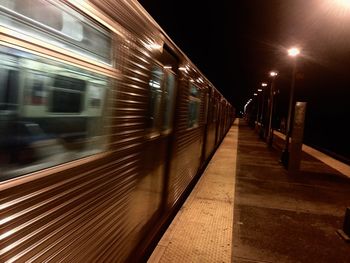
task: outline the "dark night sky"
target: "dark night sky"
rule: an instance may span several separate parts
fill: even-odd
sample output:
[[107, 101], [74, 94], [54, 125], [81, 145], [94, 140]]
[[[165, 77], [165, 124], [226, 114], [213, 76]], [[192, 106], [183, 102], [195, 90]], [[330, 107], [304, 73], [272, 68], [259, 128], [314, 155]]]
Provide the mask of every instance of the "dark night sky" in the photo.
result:
[[[292, 45], [297, 45], [302, 48], [303, 55], [298, 59], [298, 78], [296, 84], [296, 100], [308, 101], [305, 136], [306, 141], [350, 157], [350, 144], [346, 122], [350, 113], [348, 102], [350, 95], [350, 26], [350, 7], [346, 8], [337, 4], [341, 0], [275, 0], [199, 1], [171, 0], [141, 0], [139, 1], [175, 42], [236, 108], [240, 110], [262, 81], [269, 81], [268, 73], [272, 68], [280, 71], [276, 86], [281, 91], [279, 101], [281, 115], [286, 115], [288, 91], [290, 86], [292, 60], [286, 55], [286, 49]], [[345, 141], [330, 139], [335, 137], [347, 138]], [[336, 123], [340, 127], [336, 130], [329, 123]]]
[[262, 80], [266, 72], [274, 65], [275, 61], [270, 58], [279, 52], [276, 38], [278, 29], [274, 26], [280, 19], [277, 15], [280, 1], [205, 1], [189, 5], [190, 1], [178, 0], [159, 1], [143, 0], [139, 1], [150, 13], [176, 43], [214, 84], [236, 107], [241, 108], [252, 93], [252, 89]]

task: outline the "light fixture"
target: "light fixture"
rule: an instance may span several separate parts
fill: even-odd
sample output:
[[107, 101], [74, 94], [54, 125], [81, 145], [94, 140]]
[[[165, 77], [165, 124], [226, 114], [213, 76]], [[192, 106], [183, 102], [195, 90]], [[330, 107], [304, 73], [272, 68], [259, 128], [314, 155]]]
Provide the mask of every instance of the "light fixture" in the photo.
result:
[[269, 73], [271, 77], [274, 77], [278, 75], [279, 74], [275, 71], [272, 71]]
[[300, 53], [300, 49], [295, 47], [291, 47], [293, 48], [288, 49], [288, 55], [292, 57], [295, 57], [299, 55]]

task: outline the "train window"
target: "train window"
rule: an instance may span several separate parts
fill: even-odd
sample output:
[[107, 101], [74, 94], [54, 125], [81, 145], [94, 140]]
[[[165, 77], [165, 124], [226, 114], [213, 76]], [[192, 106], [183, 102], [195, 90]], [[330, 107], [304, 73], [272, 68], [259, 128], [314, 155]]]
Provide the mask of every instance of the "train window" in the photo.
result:
[[42, 105], [46, 104], [47, 100], [48, 93], [45, 88], [45, 84], [46, 85], [49, 78], [46, 75], [38, 73], [34, 73], [36, 74], [29, 74], [26, 79], [27, 79], [27, 83], [26, 84], [28, 88], [24, 90], [24, 99], [25, 99], [24, 103], [34, 105]]
[[0, 46], [0, 181], [4, 180], [63, 163], [105, 151], [106, 147], [106, 121], [107, 99], [111, 80], [99, 74], [60, 62], [55, 61], [14, 49]]
[[82, 111], [82, 103], [84, 98], [84, 94], [86, 89], [86, 81], [80, 79], [58, 75], [56, 75], [54, 79], [53, 87], [52, 91], [51, 112], [62, 113], [78, 113]]
[[168, 71], [166, 75], [166, 78], [164, 86], [164, 94], [163, 92], [164, 100], [164, 104], [163, 119], [162, 130], [164, 131], [173, 129], [172, 128], [172, 121], [173, 111], [175, 99], [175, 75], [169, 71]]
[[159, 128], [160, 117], [161, 107], [162, 93], [162, 89], [163, 75], [164, 75], [163, 71], [159, 66], [155, 66], [152, 71], [151, 76], [151, 78], [149, 82], [150, 94], [149, 106], [148, 119], [148, 127], [151, 132], [156, 132]]
[[101, 25], [86, 18], [76, 11], [60, 1], [56, 0], [45, 1], [43, 0], [0, 0], [0, 24], [18, 32], [52, 43], [61, 47], [67, 48], [80, 54], [111, 64], [111, 33]]
[[0, 110], [11, 110], [16, 108], [17, 107], [18, 85], [18, 73], [16, 70], [10, 69], [1, 68], [0, 71]]
[[191, 82], [190, 85], [190, 89], [189, 102], [188, 121], [188, 127], [190, 128], [198, 126], [199, 120], [200, 103], [199, 92], [199, 88], [194, 85]]

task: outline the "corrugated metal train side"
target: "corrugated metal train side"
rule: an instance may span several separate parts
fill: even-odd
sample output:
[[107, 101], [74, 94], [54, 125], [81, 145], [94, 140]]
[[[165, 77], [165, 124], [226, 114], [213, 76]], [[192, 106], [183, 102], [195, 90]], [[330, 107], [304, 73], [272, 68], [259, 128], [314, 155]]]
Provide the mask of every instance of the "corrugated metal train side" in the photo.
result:
[[[81, 2], [69, 1], [67, 7], [76, 10], [83, 16], [102, 24], [113, 32], [113, 66], [107, 66], [84, 59], [68, 52], [51, 49], [44, 42], [25, 40], [1, 26], [1, 45], [52, 58], [103, 74], [111, 79], [111, 89], [106, 100], [107, 109], [104, 117], [103, 128], [106, 132], [107, 141], [105, 150], [99, 153], [16, 177], [1, 182], [1, 242], [0, 246], [1, 262], [113, 262], [142, 261], [185, 198], [190, 189], [230, 128], [234, 118], [234, 109], [136, 1], [102, 1], [93, 0]], [[165, 90], [166, 82], [174, 79], [172, 90]]]

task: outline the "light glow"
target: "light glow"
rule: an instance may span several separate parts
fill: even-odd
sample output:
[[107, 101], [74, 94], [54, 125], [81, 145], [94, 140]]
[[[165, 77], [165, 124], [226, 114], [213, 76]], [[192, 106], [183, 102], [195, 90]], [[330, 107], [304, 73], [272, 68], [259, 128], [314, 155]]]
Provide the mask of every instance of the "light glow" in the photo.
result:
[[271, 77], [274, 77], [278, 75], [279, 74], [275, 71], [271, 71], [270, 74]]
[[346, 33], [348, 32], [347, 28], [350, 20], [350, 0], [317, 0], [321, 3], [316, 4], [316, 6], [319, 10], [317, 16], [321, 19], [325, 19], [329, 24], [330, 28], [329, 29], [337, 31], [342, 33]]
[[259, 92], [260, 92], [263, 90], [261, 89], [256, 90]]
[[337, 2], [335, 3], [341, 7], [343, 7], [349, 9], [350, 7], [350, 0], [338, 0], [334, 1]]
[[299, 49], [295, 47], [291, 48], [288, 50], [288, 55], [294, 57], [298, 56], [300, 53], [300, 49]]
[[147, 43], [143, 42], [144, 45], [148, 50], [153, 51], [158, 51], [162, 52], [163, 48], [163, 45], [162, 44], [154, 43], [155, 42]]
[[267, 83], [262, 83], [261, 85], [262, 87], [266, 87], [267, 85]]
[[149, 86], [153, 87], [158, 89], [162, 87], [161, 86], [159, 82], [152, 80], [149, 82]]

